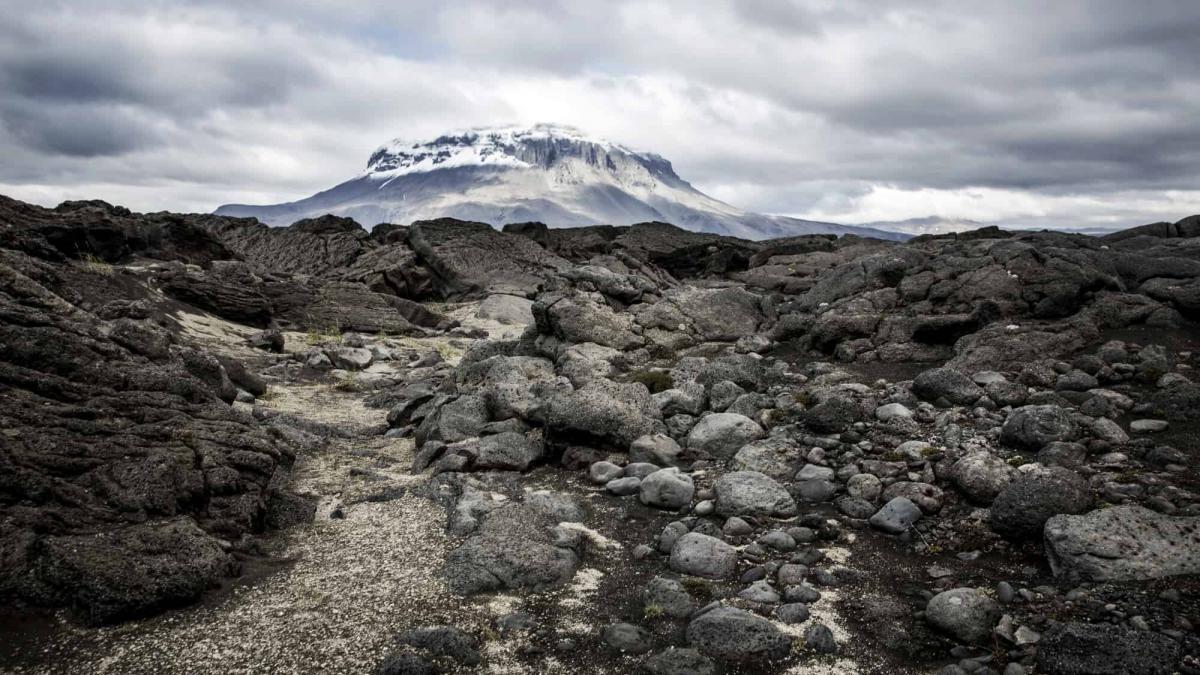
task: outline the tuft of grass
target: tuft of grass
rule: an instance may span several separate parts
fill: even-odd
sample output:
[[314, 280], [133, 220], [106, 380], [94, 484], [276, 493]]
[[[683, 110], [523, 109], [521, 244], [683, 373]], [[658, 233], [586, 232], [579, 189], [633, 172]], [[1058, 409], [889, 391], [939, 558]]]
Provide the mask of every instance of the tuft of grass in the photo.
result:
[[80, 258], [83, 268], [89, 272], [105, 276], [111, 276], [114, 272], [113, 266], [93, 253], [88, 252], [83, 254]]
[[445, 361], [451, 361], [460, 357], [465, 352], [462, 349], [455, 347], [447, 342], [434, 342], [434, 348]]
[[714, 594], [712, 584], [708, 581], [704, 579], [695, 577], [684, 577], [679, 581], [690, 594], [695, 597], [706, 600], [711, 599]]
[[341, 344], [344, 340], [340, 327], [335, 323], [317, 324], [310, 319], [307, 325], [315, 326], [308, 331], [305, 336], [306, 343], [310, 345], [332, 344]]
[[278, 398], [280, 393], [278, 389], [274, 387], [269, 386], [264, 393], [256, 397], [257, 400], [262, 401], [269, 401]]
[[649, 604], [644, 607], [644, 619], [654, 619], [660, 617], [665, 613], [665, 609], [661, 605], [655, 604]]
[[362, 385], [354, 376], [350, 375], [338, 377], [336, 382], [334, 383], [333, 388], [339, 391], [346, 392], [357, 392], [362, 390]]

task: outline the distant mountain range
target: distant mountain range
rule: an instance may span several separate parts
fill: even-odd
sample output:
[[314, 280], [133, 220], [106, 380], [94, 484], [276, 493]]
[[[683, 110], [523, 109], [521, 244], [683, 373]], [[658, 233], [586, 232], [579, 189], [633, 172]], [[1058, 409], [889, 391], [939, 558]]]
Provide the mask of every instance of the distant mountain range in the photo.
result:
[[859, 224], [857, 226], [916, 236], [928, 234], [942, 234], [979, 229], [990, 224], [967, 219], [944, 218], [937, 216], [923, 217], [892, 221], [878, 221]]
[[350, 217], [368, 226], [381, 222], [402, 223], [444, 217], [485, 222], [497, 226], [514, 222], [540, 221], [554, 228], [602, 224], [624, 225], [659, 220], [690, 230], [758, 239], [817, 233], [850, 234], [887, 239], [905, 239], [913, 233], [870, 226], [855, 226], [746, 212], [702, 193], [676, 174], [670, 162], [658, 154], [638, 152], [564, 126], [538, 125], [526, 128], [494, 128], [466, 130], [423, 141], [395, 140], [373, 152], [363, 173], [332, 188], [295, 202], [262, 206], [231, 204], [217, 208], [217, 215], [254, 217], [270, 225], [287, 225], [301, 219], [330, 214]]

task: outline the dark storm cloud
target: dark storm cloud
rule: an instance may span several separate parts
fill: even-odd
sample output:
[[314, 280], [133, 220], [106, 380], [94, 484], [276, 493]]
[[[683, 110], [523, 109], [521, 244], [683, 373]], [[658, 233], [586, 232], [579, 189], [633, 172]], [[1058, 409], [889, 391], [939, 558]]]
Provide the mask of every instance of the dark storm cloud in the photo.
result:
[[86, 158], [104, 155], [120, 155], [152, 145], [159, 140], [158, 132], [137, 116], [122, 108], [80, 105], [55, 107], [49, 110], [24, 106], [6, 105], [0, 112], [0, 119], [13, 135], [28, 148], [48, 154]]
[[877, 194], [909, 191], [921, 199], [896, 208], [979, 202], [965, 191], [985, 189], [999, 219], [1022, 209], [1042, 213], [1094, 203], [1097, 212], [1130, 194], [1174, 208], [1200, 186], [1200, 3], [1188, 1], [877, 0], [839, 3], [732, 0], [593, 2], [565, 0], [451, 0], [435, 5], [324, 0], [240, 2], [97, 0], [88, 3], [0, 0], [0, 154], [0, 189], [49, 200], [85, 189], [107, 189], [136, 206], [205, 208], [224, 201], [298, 198], [348, 177], [374, 146], [397, 134], [420, 135], [466, 124], [547, 121], [570, 123], [669, 156], [685, 179], [749, 209], [853, 217]]

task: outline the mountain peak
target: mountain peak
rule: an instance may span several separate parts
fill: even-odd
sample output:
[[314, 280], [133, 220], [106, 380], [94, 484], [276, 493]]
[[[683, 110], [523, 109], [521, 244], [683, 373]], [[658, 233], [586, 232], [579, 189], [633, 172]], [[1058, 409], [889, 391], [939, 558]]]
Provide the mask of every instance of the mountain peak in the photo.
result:
[[472, 166], [520, 168], [549, 168], [563, 159], [576, 158], [597, 166], [604, 165], [611, 155], [635, 160], [642, 164], [654, 164], [661, 170], [670, 166], [659, 156], [635, 151], [601, 138], [589, 135], [575, 127], [557, 124], [541, 123], [529, 126], [476, 127], [442, 134], [434, 138], [420, 139], [398, 138], [378, 148], [369, 159], [365, 174], [385, 178], [449, 168]]

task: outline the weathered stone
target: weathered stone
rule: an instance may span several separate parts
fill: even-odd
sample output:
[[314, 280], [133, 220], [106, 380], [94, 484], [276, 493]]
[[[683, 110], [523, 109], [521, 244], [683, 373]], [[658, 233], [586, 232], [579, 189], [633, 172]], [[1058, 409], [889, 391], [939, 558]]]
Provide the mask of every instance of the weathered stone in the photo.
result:
[[725, 516], [762, 516], [789, 517], [796, 514], [795, 501], [787, 491], [773, 479], [761, 473], [749, 471], [739, 471], [723, 475], [713, 484], [716, 495], [716, 512]]
[[670, 559], [670, 566], [678, 572], [713, 579], [730, 578], [736, 570], [737, 552], [733, 547], [717, 538], [694, 532], [690, 532], [679, 537], [671, 548]]
[[1162, 634], [1111, 624], [1086, 624], [1069, 622], [1047, 631], [1038, 645], [1037, 658], [1038, 671], [1053, 675], [1166, 675], [1175, 671], [1180, 653], [1179, 643]]
[[958, 588], [939, 593], [932, 598], [926, 606], [925, 617], [930, 624], [964, 642], [981, 643], [990, 638], [993, 629], [1000, 618], [1001, 613], [998, 603], [977, 589], [971, 588]]
[[989, 515], [989, 523], [993, 530], [1002, 535], [1013, 539], [1028, 538], [1041, 538], [1046, 521], [1059, 514], [1078, 514], [1087, 511], [1092, 506], [1092, 495], [1086, 480], [1072, 471], [1061, 467], [1038, 468], [1021, 475], [1006, 486], [992, 503]]
[[1174, 517], [1160, 514], [1140, 506], [1116, 506], [1080, 515], [1060, 515], [1050, 518], [1045, 524], [1045, 546], [1048, 560], [1055, 575], [1072, 579], [1099, 581], [1141, 580], [1200, 573], [1200, 517]]
[[903, 497], [896, 497], [885, 504], [880, 510], [870, 517], [869, 521], [872, 526], [892, 534], [899, 534], [905, 532], [923, 516], [919, 507], [911, 501]]
[[687, 629], [687, 640], [703, 654], [728, 662], [770, 661], [784, 658], [790, 653], [792, 646], [791, 639], [768, 620], [740, 609], [729, 607], [717, 607], [692, 620]]
[[949, 368], [935, 368], [921, 373], [914, 379], [912, 388], [915, 395], [927, 401], [936, 402], [940, 400], [956, 405], [970, 405], [984, 395], [983, 389], [969, 378], [957, 370]]
[[719, 459], [729, 459], [745, 445], [764, 436], [764, 431], [757, 423], [742, 415], [730, 413], [715, 413], [701, 418], [688, 434], [686, 445], [692, 452], [701, 453]]
[[969, 498], [979, 503], [988, 504], [1018, 475], [1017, 470], [999, 458], [983, 450], [969, 454], [960, 459], [951, 466], [950, 472], [952, 480]]
[[1068, 412], [1055, 405], [1028, 405], [1015, 410], [1009, 415], [1001, 429], [1001, 441], [1009, 445], [1028, 450], [1037, 451], [1049, 443], [1063, 441], [1074, 441], [1079, 430]]
[[691, 478], [674, 467], [657, 471], [645, 477], [640, 483], [640, 500], [643, 504], [668, 509], [679, 509], [690, 504], [694, 493], [694, 485]]

